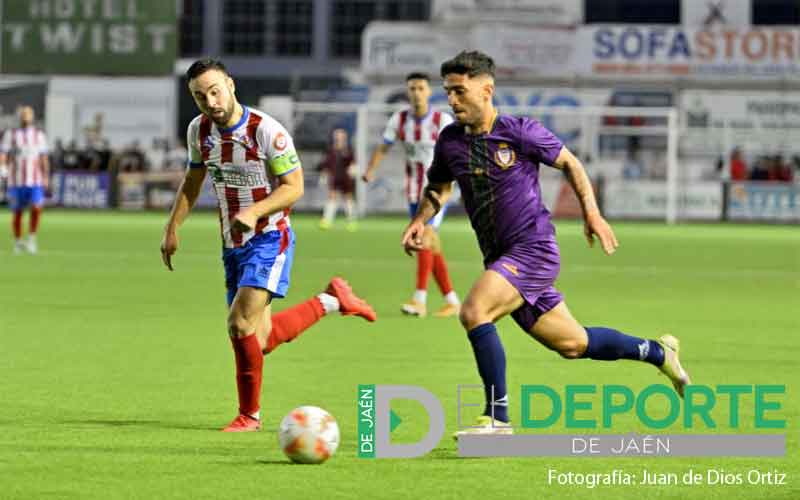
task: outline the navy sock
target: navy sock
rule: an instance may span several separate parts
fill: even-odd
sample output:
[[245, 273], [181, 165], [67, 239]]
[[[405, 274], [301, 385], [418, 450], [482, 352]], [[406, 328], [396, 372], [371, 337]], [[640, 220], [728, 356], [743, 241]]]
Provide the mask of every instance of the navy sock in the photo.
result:
[[467, 333], [471, 343], [478, 367], [479, 373], [483, 381], [486, 404], [483, 415], [494, 415], [495, 419], [505, 422], [509, 421], [507, 407], [508, 403], [506, 383], [506, 359], [503, 347], [493, 323], [486, 323], [476, 327]]
[[627, 335], [613, 329], [602, 327], [586, 327], [588, 338], [588, 344], [587, 349], [583, 356], [597, 360], [609, 360], [626, 359], [646, 361], [656, 366], [661, 366], [664, 361], [664, 353], [662, 348], [657, 342]]

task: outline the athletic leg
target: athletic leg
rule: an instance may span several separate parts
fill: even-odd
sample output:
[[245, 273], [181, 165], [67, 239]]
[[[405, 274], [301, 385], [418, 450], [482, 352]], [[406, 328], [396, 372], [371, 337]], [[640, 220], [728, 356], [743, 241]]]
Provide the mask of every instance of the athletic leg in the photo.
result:
[[460, 308], [460, 301], [454, 289], [450, 278], [447, 264], [443, 254], [440, 236], [436, 227], [432, 225], [428, 225], [425, 230], [424, 241], [427, 237], [428, 244], [432, 252], [432, 268], [434, 277], [441, 292], [447, 303], [434, 314], [435, 317], [448, 317], [458, 315]]
[[[612, 361], [620, 359], [627, 359], [647, 362], [657, 367], [669, 377], [678, 392], [682, 395], [684, 387], [689, 383], [689, 377], [680, 365], [678, 357], [679, 347], [678, 340], [671, 336], [664, 336], [657, 340], [646, 339], [625, 334], [617, 330], [605, 327], [583, 327], [573, 316], [563, 301], [548, 311], [539, 316], [528, 330], [533, 337], [547, 347], [557, 352], [563, 357], [569, 359], [588, 358], [596, 360]], [[520, 315], [515, 312], [515, 320]]]
[[376, 317], [374, 310], [367, 302], [356, 295], [344, 279], [335, 276], [331, 281], [325, 291], [301, 303], [297, 304], [271, 316], [268, 305], [259, 323], [256, 333], [259, 340], [259, 344], [264, 354], [270, 353], [282, 344], [292, 341], [326, 315], [337, 311], [344, 315], [353, 315], [362, 317], [370, 321], [375, 321]]
[[259, 323], [269, 311], [270, 294], [266, 289], [243, 286], [238, 288], [230, 308], [228, 318], [228, 330], [235, 356], [237, 389], [239, 404], [239, 416], [223, 431], [230, 432], [251, 431], [260, 429], [260, 396], [263, 372], [263, 362], [262, 347], [256, 334]]
[[478, 279], [468, 294], [461, 308], [459, 318], [466, 331], [474, 353], [478, 370], [484, 386], [485, 400], [484, 416], [494, 415], [493, 419], [508, 423], [508, 401], [506, 385], [506, 360], [504, 350], [494, 324], [500, 318], [521, 306], [523, 300], [517, 289], [500, 274], [488, 269]]
[[328, 199], [324, 207], [322, 220], [320, 222], [320, 228], [326, 229], [331, 227], [334, 221], [337, 209], [337, 193], [334, 189], [330, 189], [328, 195]]

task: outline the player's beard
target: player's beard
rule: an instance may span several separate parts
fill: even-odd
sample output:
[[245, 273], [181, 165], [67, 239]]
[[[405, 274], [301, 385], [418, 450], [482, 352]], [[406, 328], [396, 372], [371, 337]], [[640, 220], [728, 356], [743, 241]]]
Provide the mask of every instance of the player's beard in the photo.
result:
[[219, 114], [215, 114], [214, 110], [209, 110], [208, 116], [219, 126], [224, 126], [228, 123], [232, 116], [234, 112], [235, 108], [235, 102], [232, 100], [227, 108], [223, 110], [223, 113]]

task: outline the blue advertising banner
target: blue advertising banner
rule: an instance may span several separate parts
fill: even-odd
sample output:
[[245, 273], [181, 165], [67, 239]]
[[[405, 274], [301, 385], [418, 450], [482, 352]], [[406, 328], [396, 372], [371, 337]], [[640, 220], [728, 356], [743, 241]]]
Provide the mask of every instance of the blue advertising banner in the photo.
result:
[[48, 204], [72, 208], [108, 208], [110, 204], [110, 174], [103, 172], [99, 173], [91, 172], [56, 172], [52, 175], [50, 189], [52, 194]]
[[800, 222], [800, 186], [789, 183], [763, 182], [735, 182], [730, 184], [727, 201], [727, 215], [730, 220], [764, 220], [789, 222], [791, 221]]

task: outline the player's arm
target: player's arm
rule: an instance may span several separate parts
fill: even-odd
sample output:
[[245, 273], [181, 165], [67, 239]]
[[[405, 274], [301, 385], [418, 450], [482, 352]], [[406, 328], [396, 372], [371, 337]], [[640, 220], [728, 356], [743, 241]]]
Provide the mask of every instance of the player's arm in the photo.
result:
[[43, 131], [39, 131], [39, 138], [41, 146], [39, 153], [40, 153], [40, 163], [43, 182], [43, 188], [48, 191], [49, 187], [50, 173], [49, 149], [46, 136]]
[[597, 235], [604, 251], [609, 255], [613, 253], [619, 245], [612, 229], [600, 213], [591, 183], [582, 162], [576, 157], [564, 145], [552, 165], [564, 171], [568, 181], [575, 192], [581, 205], [584, 219], [584, 233], [591, 247], [594, 242], [593, 235]]
[[394, 112], [387, 123], [382, 137], [383, 142], [376, 147], [371, 157], [366, 170], [362, 176], [362, 180], [367, 183], [373, 180], [375, 172], [383, 159], [391, 147], [398, 138], [398, 134], [400, 126], [400, 112]]
[[291, 207], [304, 193], [304, 182], [303, 171], [297, 160], [297, 166], [278, 177], [279, 184], [268, 197], [254, 204], [237, 214], [234, 221], [234, 229], [243, 232], [251, 230], [256, 226], [258, 219], [268, 215]]
[[187, 170], [184, 178], [177, 192], [169, 218], [165, 227], [161, 247], [162, 260], [169, 270], [172, 271], [171, 257], [177, 251], [178, 245], [177, 231], [188, 216], [192, 208], [199, 197], [206, 174], [208, 168], [202, 163], [192, 163]]
[[42, 154], [40, 158], [40, 163], [42, 171], [43, 185], [43, 189], [48, 190], [49, 188], [50, 173], [50, 169], [49, 154]]
[[365, 172], [362, 176], [362, 180], [368, 183], [374, 179], [374, 173], [391, 147], [391, 143], [382, 143], [375, 148], [371, 157], [367, 168]]
[[423, 195], [422, 200], [414, 217], [407, 227], [403, 234], [401, 241], [405, 251], [409, 255], [415, 251], [423, 250], [423, 235], [426, 222], [436, 215], [442, 208], [450, 197], [453, 191], [453, 182], [429, 183], [423, 191]]
[[7, 158], [7, 153], [10, 148], [10, 141], [9, 137], [10, 135], [10, 131], [5, 133], [0, 133], [0, 167], [6, 166]]

